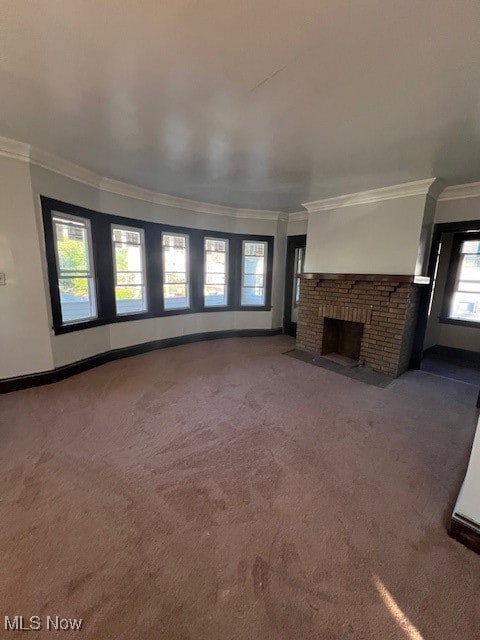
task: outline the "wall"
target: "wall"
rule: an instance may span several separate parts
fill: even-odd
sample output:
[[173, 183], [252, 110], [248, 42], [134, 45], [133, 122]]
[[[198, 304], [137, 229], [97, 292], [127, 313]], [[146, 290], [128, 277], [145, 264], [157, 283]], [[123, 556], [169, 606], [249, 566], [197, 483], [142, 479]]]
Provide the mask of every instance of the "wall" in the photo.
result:
[[475, 523], [480, 527], [480, 501], [479, 497], [480, 477], [480, 417], [478, 423], [467, 471], [454, 511], [454, 515], [456, 514], [467, 518]]
[[[456, 348], [480, 352], [480, 329], [473, 327], [464, 327], [456, 325], [444, 324], [439, 322], [450, 258], [453, 233], [442, 234], [442, 244], [432, 304], [431, 313], [429, 318], [424, 346], [425, 349], [436, 344]], [[434, 223], [444, 223], [470, 221], [480, 221], [480, 197], [471, 197], [455, 200], [438, 200]]]
[[[246, 218], [202, 213], [156, 204], [142, 200], [101, 190], [36, 165], [6, 157], [0, 157], [0, 178], [2, 185], [0, 196], [0, 272], [6, 272], [8, 285], [0, 288], [0, 310], [2, 319], [0, 379], [52, 369], [108, 350], [155, 340], [194, 333], [235, 329], [263, 329], [278, 328], [282, 324], [287, 223], [286, 216], [269, 219]], [[57, 336], [53, 335], [40, 202], [40, 194], [99, 211], [137, 219], [216, 231], [270, 235], [275, 236], [271, 311], [258, 311], [213, 312], [138, 320], [97, 327]]]
[[33, 198], [28, 165], [24, 162], [0, 157], [0, 271], [6, 274], [6, 286], [0, 286], [0, 377], [16, 376], [52, 368], [53, 362], [50, 340], [49, 323], [42, 273], [41, 256], [33, 204]]
[[365, 204], [361, 204], [309, 214], [305, 268], [305, 272], [324, 273], [356, 273], [413, 275], [418, 258], [420, 239], [424, 217], [426, 196], [418, 195]]
[[308, 219], [308, 214], [305, 212], [296, 213], [290, 214], [288, 221], [287, 228], [287, 236], [303, 235], [307, 235]]

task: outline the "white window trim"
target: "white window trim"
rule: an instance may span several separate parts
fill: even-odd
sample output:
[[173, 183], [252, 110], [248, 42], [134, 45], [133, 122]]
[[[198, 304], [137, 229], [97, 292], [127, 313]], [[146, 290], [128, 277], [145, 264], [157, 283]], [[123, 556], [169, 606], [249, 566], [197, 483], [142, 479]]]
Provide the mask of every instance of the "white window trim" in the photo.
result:
[[73, 325], [96, 319], [98, 318], [98, 308], [97, 285], [96, 280], [95, 265], [93, 257], [93, 242], [91, 228], [91, 222], [89, 218], [85, 218], [52, 210], [51, 214], [54, 240], [54, 245], [57, 273], [57, 286], [60, 290], [59, 280], [63, 277], [61, 276], [60, 261], [58, 251], [58, 242], [57, 227], [56, 223], [59, 219], [79, 223], [79, 226], [84, 226], [87, 232], [87, 238], [88, 254], [90, 269], [88, 276], [83, 276], [91, 279], [93, 287], [93, 299], [95, 307], [95, 314], [73, 320], [67, 321], [63, 320], [63, 312], [60, 300], [60, 312], [62, 315], [62, 325]]
[[[126, 316], [143, 314], [148, 312], [147, 276], [146, 265], [146, 259], [145, 236], [144, 229], [125, 225], [111, 224], [111, 235], [113, 258], [115, 310], [117, 316]], [[137, 311], [130, 311], [121, 313], [117, 311], [117, 303], [115, 290], [117, 285], [117, 276], [116, 257], [115, 246], [116, 242], [113, 237], [113, 230], [116, 229], [127, 231], [139, 232], [140, 236], [140, 244], [142, 252], [142, 267], [144, 298], [144, 309]]]
[[[268, 242], [261, 240], [242, 240], [242, 262], [241, 277], [240, 300], [240, 307], [264, 307], [266, 304], [266, 294], [267, 274]], [[245, 266], [245, 243], [256, 244], [263, 244], [265, 248], [263, 257], [264, 259], [263, 286], [263, 303], [243, 303], [242, 298], [244, 286]], [[256, 288], [254, 287], [246, 287], [249, 288]]]
[[[203, 304], [205, 308], [221, 309], [227, 307], [228, 307], [229, 281], [229, 256], [230, 246], [229, 239], [225, 238], [209, 236], [204, 236], [204, 272], [203, 295]], [[221, 305], [209, 305], [205, 304], [205, 286], [207, 286], [206, 279], [207, 272], [206, 268], [207, 260], [207, 253], [217, 253], [212, 251], [207, 251], [206, 246], [208, 240], [213, 241], [221, 241], [226, 243], [225, 260], [225, 304]]]
[[[178, 233], [174, 232], [162, 231], [162, 243], [161, 247], [162, 251], [162, 267], [163, 279], [162, 288], [163, 308], [164, 312], [183, 310], [187, 310], [191, 308], [190, 274], [190, 238], [189, 234]], [[165, 236], [178, 237], [182, 237], [186, 238], [185, 249], [186, 258], [185, 263], [185, 278], [186, 280], [185, 285], [187, 304], [186, 306], [179, 306], [167, 308], [165, 305], [165, 286], [173, 283], [165, 283], [165, 275], [167, 272], [165, 268], [165, 254], [163, 240]], [[172, 273], [169, 270], [168, 273]]]

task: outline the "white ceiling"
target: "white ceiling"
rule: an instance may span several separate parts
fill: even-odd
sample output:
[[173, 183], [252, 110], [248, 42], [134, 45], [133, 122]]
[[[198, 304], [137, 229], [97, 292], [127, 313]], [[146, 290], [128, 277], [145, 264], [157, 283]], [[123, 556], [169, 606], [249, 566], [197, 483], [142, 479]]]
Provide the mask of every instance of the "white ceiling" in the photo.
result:
[[480, 180], [480, 1], [474, 0], [66, 0], [0, 0], [0, 135], [26, 142], [107, 176], [171, 195], [231, 206], [291, 211], [299, 209], [302, 202], [435, 176], [452, 183]]

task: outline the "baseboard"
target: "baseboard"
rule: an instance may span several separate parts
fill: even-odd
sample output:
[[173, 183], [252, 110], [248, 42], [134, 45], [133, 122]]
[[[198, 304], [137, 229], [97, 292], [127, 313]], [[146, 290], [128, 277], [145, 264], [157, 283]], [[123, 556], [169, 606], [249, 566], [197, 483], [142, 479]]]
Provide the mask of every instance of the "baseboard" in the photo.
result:
[[466, 518], [457, 514], [454, 514], [451, 519], [449, 532], [450, 536], [458, 541], [476, 553], [480, 554], [480, 526]]
[[238, 337], [257, 337], [272, 336], [282, 334], [282, 328], [275, 329], [253, 329], [227, 330], [192, 334], [153, 341], [100, 353], [90, 357], [52, 370], [10, 378], [0, 380], [0, 394], [3, 394], [28, 388], [54, 383], [95, 367], [119, 359], [141, 354], [152, 351], [196, 342]]

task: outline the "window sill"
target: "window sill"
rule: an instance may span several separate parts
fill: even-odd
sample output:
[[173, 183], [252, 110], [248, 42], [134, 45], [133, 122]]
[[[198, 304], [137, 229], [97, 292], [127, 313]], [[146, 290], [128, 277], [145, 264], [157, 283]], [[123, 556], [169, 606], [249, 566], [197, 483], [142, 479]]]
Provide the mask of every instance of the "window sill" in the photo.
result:
[[463, 320], [446, 317], [439, 317], [439, 323], [444, 324], [449, 324], [458, 326], [469, 327], [480, 328], [480, 321], [475, 321]]
[[271, 311], [272, 307], [268, 306], [258, 307], [259, 306], [247, 307], [239, 307], [231, 306], [229, 307], [212, 307], [192, 309], [167, 310], [156, 313], [149, 312], [115, 316], [110, 318], [103, 318], [62, 325], [54, 326], [53, 329], [55, 335], [60, 335], [86, 329], [129, 321], [131, 322], [140, 320], [190, 314], [236, 311]]

